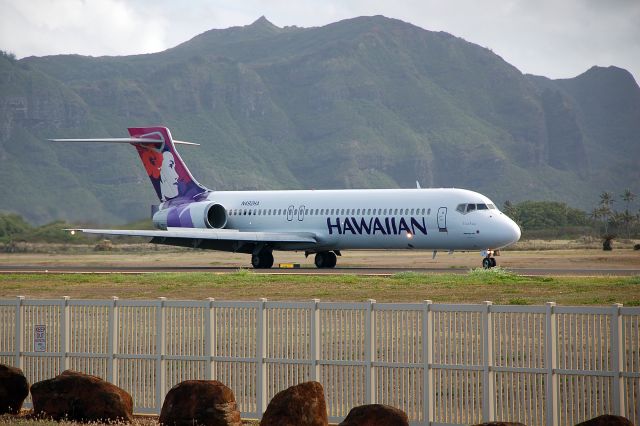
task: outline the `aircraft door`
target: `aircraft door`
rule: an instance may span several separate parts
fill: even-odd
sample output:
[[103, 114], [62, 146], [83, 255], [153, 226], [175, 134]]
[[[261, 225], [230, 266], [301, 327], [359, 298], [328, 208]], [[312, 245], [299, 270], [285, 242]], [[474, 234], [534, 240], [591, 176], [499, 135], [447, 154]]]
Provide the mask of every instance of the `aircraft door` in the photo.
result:
[[292, 205], [290, 205], [287, 210], [287, 221], [291, 221], [293, 220], [294, 212], [294, 206]]
[[441, 207], [438, 209], [437, 220], [437, 221], [439, 232], [449, 232], [447, 231], [446, 218], [447, 208], [445, 207]]
[[304, 205], [300, 205], [298, 211], [298, 221], [302, 221], [304, 220], [305, 212], [305, 207]]

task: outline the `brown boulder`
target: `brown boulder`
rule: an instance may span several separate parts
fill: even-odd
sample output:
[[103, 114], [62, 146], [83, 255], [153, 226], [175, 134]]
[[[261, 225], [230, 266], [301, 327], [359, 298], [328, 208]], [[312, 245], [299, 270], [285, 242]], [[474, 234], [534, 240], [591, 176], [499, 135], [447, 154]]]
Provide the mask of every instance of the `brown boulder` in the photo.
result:
[[133, 421], [133, 401], [130, 394], [118, 387], [97, 377], [74, 371], [67, 370], [56, 377], [32, 384], [31, 391], [35, 415], [50, 418], [55, 420], [66, 419], [74, 421]]
[[351, 409], [347, 416], [338, 426], [409, 426], [408, 416], [401, 410], [391, 406], [380, 404], [370, 404], [356, 407]]
[[18, 368], [0, 364], [0, 414], [10, 413], [11, 414], [18, 414], [24, 401], [29, 393], [29, 385], [27, 380], [22, 371]]
[[631, 421], [624, 417], [613, 415], [602, 415], [580, 423], [575, 426], [633, 426], [633, 423]]
[[194, 424], [208, 426], [241, 426], [242, 423], [233, 392], [230, 388], [218, 381], [212, 380], [188, 380], [175, 385], [166, 395], [161, 411], [159, 422], [164, 425], [189, 426]]
[[328, 425], [328, 419], [322, 384], [312, 381], [296, 385], [277, 393], [269, 403], [260, 423], [260, 426], [324, 426]]

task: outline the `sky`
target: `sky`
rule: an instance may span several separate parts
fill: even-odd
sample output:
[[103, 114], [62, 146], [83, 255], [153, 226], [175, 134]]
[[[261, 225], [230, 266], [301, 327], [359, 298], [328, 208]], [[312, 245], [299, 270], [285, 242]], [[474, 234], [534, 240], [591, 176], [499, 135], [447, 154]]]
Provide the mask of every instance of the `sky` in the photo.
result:
[[321, 26], [344, 19], [365, 15], [381, 15], [406, 21], [428, 30], [444, 31], [490, 49], [523, 72], [555, 78], [575, 77], [594, 65], [605, 66], [614, 65], [629, 70], [640, 83], [640, 0], [339, 0], [79, 0], [0, 0], [0, 49], [14, 54], [19, 57], [74, 53], [93, 56], [134, 54], [157, 52], [174, 46], [210, 29], [247, 25], [263, 16], [279, 27], [293, 25], [304, 27]]

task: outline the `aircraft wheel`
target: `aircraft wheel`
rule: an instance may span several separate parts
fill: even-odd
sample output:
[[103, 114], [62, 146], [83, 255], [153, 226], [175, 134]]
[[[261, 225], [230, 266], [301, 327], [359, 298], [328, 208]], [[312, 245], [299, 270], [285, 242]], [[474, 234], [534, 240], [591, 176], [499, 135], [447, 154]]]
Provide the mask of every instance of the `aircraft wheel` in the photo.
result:
[[484, 269], [490, 269], [492, 266], [491, 258], [487, 257], [485, 257], [482, 262], [482, 265]]
[[253, 255], [252, 256], [251, 261], [253, 268], [258, 269], [268, 269], [273, 266], [274, 260], [272, 252], [268, 251], [262, 251], [258, 253]]
[[336, 265], [337, 261], [337, 257], [335, 253], [333, 252], [328, 252], [327, 255], [327, 268], [334, 268]]
[[314, 262], [317, 268], [332, 268], [336, 266], [337, 260], [336, 254], [333, 252], [318, 252], [316, 254]]
[[490, 258], [491, 262], [491, 266], [492, 268], [497, 266], [497, 262], [495, 258], [491, 257], [493, 258]]
[[314, 262], [317, 268], [325, 268], [326, 266], [326, 252], [319, 252], [315, 254]]

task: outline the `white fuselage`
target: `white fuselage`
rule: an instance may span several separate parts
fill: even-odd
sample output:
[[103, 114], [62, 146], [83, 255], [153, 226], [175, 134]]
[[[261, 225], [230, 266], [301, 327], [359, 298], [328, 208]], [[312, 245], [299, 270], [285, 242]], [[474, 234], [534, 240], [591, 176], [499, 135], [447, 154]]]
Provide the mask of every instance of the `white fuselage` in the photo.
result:
[[[520, 230], [517, 224], [497, 209], [492, 201], [483, 195], [468, 189], [436, 189], [313, 190], [273, 191], [213, 191], [207, 196], [208, 200], [223, 205], [227, 212], [227, 223], [225, 228], [241, 231], [268, 232], [308, 232], [316, 235], [318, 243], [312, 246], [300, 243], [282, 244], [277, 247], [281, 250], [321, 249], [330, 250], [357, 249], [409, 249], [456, 250], [499, 249], [519, 240]], [[467, 211], [472, 205], [475, 210]]]

